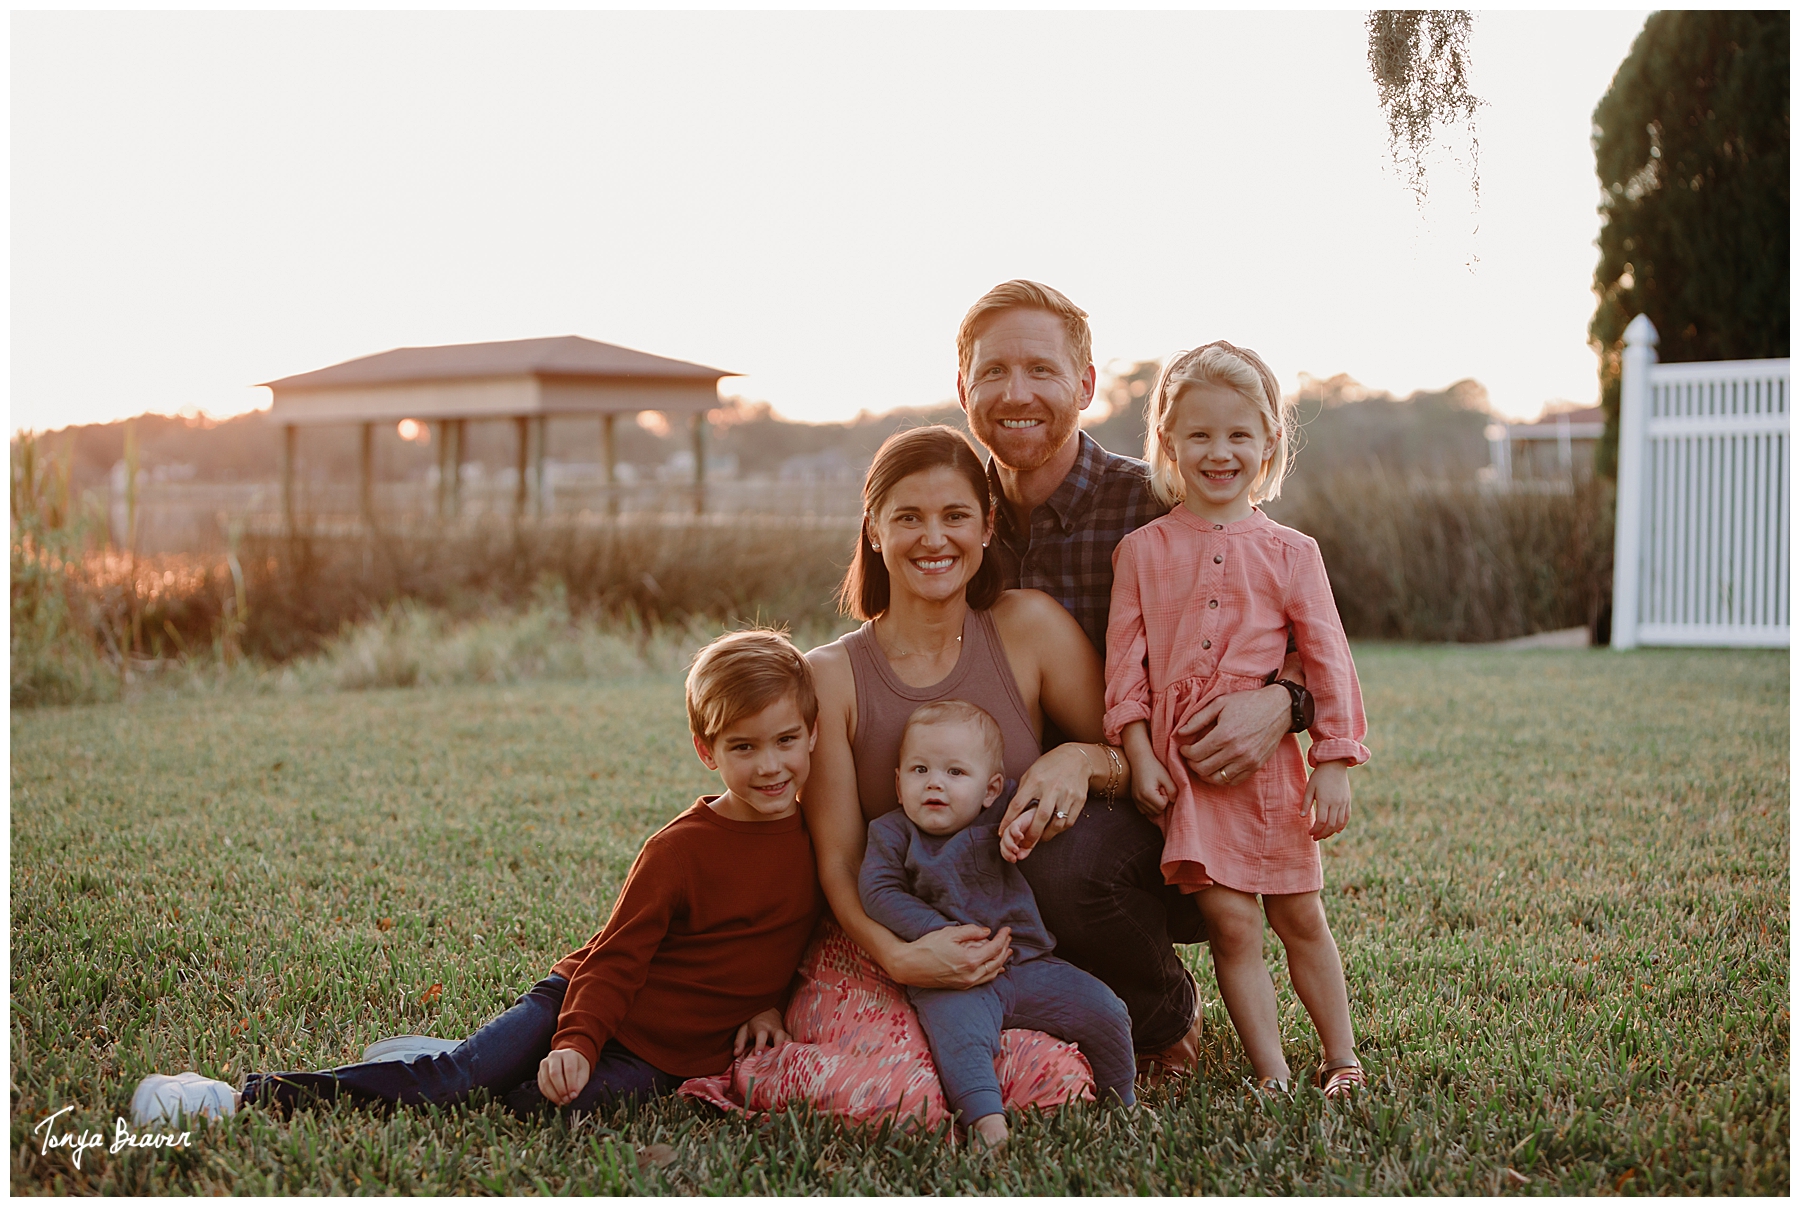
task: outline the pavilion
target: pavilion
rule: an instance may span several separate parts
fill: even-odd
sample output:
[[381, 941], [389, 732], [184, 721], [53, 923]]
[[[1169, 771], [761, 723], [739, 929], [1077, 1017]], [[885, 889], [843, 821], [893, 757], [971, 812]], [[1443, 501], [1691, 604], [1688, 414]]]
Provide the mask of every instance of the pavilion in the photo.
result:
[[359, 500], [364, 523], [373, 524], [373, 439], [375, 425], [409, 419], [432, 424], [438, 452], [440, 517], [454, 517], [469, 420], [512, 420], [517, 430], [517, 513], [522, 516], [534, 500], [541, 515], [544, 496], [545, 419], [551, 415], [589, 414], [600, 417], [605, 480], [609, 489], [617, 485], [615, 430], [616, 417], [648, 410], [687, 420], [693, 440], [696, 499], [704, 488], [706, 415], [719, 404], [717, 380], [735, 373], [574, 336], [395, 349], [260, 384], [272, 391], [271, 422], [282, 426], [281, 484], [284, 525], [294, 532], [296, 440], [299, 427], [354, 423], [361, 426]]

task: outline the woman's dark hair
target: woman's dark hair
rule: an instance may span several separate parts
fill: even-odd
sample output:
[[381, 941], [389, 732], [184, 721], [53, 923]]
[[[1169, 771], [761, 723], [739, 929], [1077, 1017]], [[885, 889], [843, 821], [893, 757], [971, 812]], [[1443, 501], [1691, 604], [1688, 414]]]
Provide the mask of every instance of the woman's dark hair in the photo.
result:
[[[896, 484], [911, 475], [945, 466], [964, 475], [979, 505], [984, 528], [993, 509], [985, 465], [966, 435], [946, 425], [929, 425], [894, 434], [880, 446], [867, 473], [863, 490], [864, 514], [856, 549], [837, 596], [840, 609], [858, 620], [872, 620], [887, 611], [890, 601], [890, 577], [880, 554], [873, 549], [868, 535], [869, 518], [878, 513]], [[984, 556], [966, 588], [966, 601], [977, 611], [992, 607], [1002, 591], [998, 559]]]

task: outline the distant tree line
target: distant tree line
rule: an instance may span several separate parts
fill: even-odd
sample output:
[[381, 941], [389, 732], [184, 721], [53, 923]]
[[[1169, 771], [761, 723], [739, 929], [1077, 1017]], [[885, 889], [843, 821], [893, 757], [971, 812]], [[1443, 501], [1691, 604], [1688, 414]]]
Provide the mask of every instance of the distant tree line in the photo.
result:
[[[1296, 483], [1375, 465], [1399, 473], [1454, 480], [1469, 479], [1488, 460], [1483, 428], [1490, 420], [1485, 389], [1473, 381], [1460, 381], [1440, 391], [1419, 391], [1403, 398], [1362, 387], [1345, 374], [1324, 380], [1303, 377], [1298, 402], [1302, 429]], [[113, 466], [123, 458], [127, 423], [135, 424], [140, 471], [153, 481], [162, 477], [211, 482], [273, 480], [278, 472], [279, 435], [263, 411], [220, 420], [152, 415], [105, 424], [72, 426], [40, 438], [42, 455], [68, 462], [72, 487], [104, 493]], [[953, 403], [857, 416], [845, 422], [814, 424], [785, 420], [767, 403], [733, 400], [712, 415], [709, 452], [736, 458], [738, 475], [778, 474], [789, 459], [835, 453], [837, 466], [858, 471], [892, 432], [927, 423], [945, 423], [967, 430], [962, 410]], [[1160, 366], [1143, 360], [1111, 374], [1098, 392], [1103, 405], [1085, 429], [1105, 447], [1136, 458], [1144, 455], [1144, 402]], [[358, 472], [358, 435], [354, 424], [303, 429], [298, 447], [304, 476], [351, 483]], [[615, 426], [619, 460], [647, 474], [690, 446], [685, 429], [660, 432], [625, 418]], [[436, 450], [427, 442], [402, 440], [392, 424], [376, 429], [377, 480], [396, 481], [420, 478], [435, 464]], [[595, 417], [553, 417], [549, 424], [548, 455], [555, 460], [594, 463], [600, 459], [600, 424]], [[515, 430], [509, 422], [470, 423], [468, 460], [491, 473], [516, 464]]]
[[[1297, 490], [1340, 474], [1376, 468], [1402, 477], [1411, 476], [1458, 482], [1471, 481], [1490, 458], [1484, 430], [1493, 420], [1486, 389], [1473, 380], [1461, 380], [1441, 390], [1419, 390], [1403, 398], [1364, 387], [1344, 373], [1323, 380], [1303, 374], [1296, 400], [1300, 434], [1292, 484]], [[1145, 456], [1146, 400], [1161, 366], [1156, 361], [1141, 361], [1115, 370], [1096, 394], [1111, 409], [1085, 427], [1107, 449], [1137, 457]]]
[[[127, 425], [135, 425], [139, 465], [145, 475], [211, 482], [270, 481], [277, 477], [280, 437], [264, 411], [219, 420], [149, 414], [110, 423], [72, 426], [40, 436], [39, 453], [69, 466], [72, 487], [104, 492], [113, 466], [123, 459]], [[849, 464], [863, 465], [891, 432], [928, 422], [965, 426], [961, 410], [953, 404], [860, 415], [843, 423], [809, 424], [782, 419], [767, 402], [730, 401], [711, 416], [710, 454], [735, 456], [741, 474], [776, 473], [787, 458], [840, 450]], [[359, 472], [359, 433], [354, 423], [302, 429], [297, 446], [303, 475], [351, 483]], [[614, 426], [619, 461], [648, 473], [691, 447], [685, 428], [660, 431], [623, 416]], [[375, 431], [376, 477], [385, 482], [420, 478], [436, 464], [436, 450], [428, 440], [403, 440], [394, 424], [380, 424]], [[601, 459], [600, 420], [592, 416], [554, 416], [547, 425], [547, 455], [554, 460], [595, 463]], [[470, 422], [466, 460], [491, 473], [516, 464], [516, 430], [510, 421]]]

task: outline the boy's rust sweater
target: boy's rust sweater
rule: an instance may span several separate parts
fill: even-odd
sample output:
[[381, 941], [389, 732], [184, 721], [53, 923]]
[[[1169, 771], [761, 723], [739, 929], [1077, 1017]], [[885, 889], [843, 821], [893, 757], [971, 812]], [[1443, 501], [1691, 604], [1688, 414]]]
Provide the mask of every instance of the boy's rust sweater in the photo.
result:
[[587, 945], [558, 962], [551, 971], [570, 980], [551, 1048], [579, 1050], [592, 1066], [609, 1037], [664, 1072], [679, 1076], [710, 1076], [730, 1066], [736, 1029], [766, 1007], [780, 1006], [823, 905], [812, 848], [800, 814], [776, 821], [746, 823], [720, 817], [703, 797], [648, 839], [632, 865], [607, 924]]

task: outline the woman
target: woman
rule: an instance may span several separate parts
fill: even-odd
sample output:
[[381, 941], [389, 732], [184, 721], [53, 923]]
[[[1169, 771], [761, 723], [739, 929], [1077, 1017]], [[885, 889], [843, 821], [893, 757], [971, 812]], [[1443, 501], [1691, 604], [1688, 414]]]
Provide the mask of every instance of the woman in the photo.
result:
[[[1000, 722], [1006, 739], [1006, 775], [1019, 781], [1018, 808], [1037, 800], [1041, 842], [1075, 824], [1091, 790], [1129, 793], [1128, 769], [1100, 743], [1105, 681], [1099, 658], [1072, 617], [1050, 597], [1038, 591], [1000, 591], [997, 566], [982, 555], [994, 532], [985, 468], [965, 436], [941, 425], [899, 434], [884, 445], [868, 473], [863, 536], [841, 592], [848, 611], [867, 622], [862, 629], [810, 654], [820, 698], [820, 737], [804, 808], [818, 855], [821, 882], [839, 925], [897, 981], [905, 985], [957, 988], [984, 983], [998, 973], [1008, 954], [1007, 936], [968, 926], [948, 928], [908, 944], [866, 917], [856, 886], [867, 822], [897, 807], [893, 775], [902, 726], [913, 708], [932, 699], [959, 698], [981, 705]], [[1047, 718], [1073, 740], [1044, 753], [1040, 748]]]
[[[797, 1098], [853, 1118], [918, 1112], [934, 1123], [943, 1111], [918, 1027], [898, 985], [963, 989], [995, 978], [1009, 957], [1009, 934], [971, 925], [948, 927], [907, 944], [866, 915], [856, 887], [868, 821], [897, 807], [895, 770], [902, 727], [914, 708], [934, 699], [958, 698], [980, 705], [999, 722], [1005, 739], [1005, 773], [1020, 784], [1007, 820], [1014, 849], [1028, 848], [1077, 824], [1091, 791], [1129, 801], [1129, 772], [1121, 756], [1100, 743], [1104, 687], [1102, 663], [1075, 620], [1041, 591], [1001, 591], [997, 565], [982, 555], [994, 531], [985, 467], [964, 435], [935, 425], [895, 435], [878, 452], [865, 482], [865, 516], [857, 551], [840, 593], [847, 611], [866, 622], [861, 629], [810, 653], [819, 701], [819, 736], [802, 805], [818, 859], [820, 880], [841, 934], [829, 930], [803, 963], [786, 1024], [799, 1045], [749, 1059], [698, 1095], [721, 1105], [771, 1109]], [[1010, 1105], [1048, 1105], [1079, 1093], [1070, 1075], [1072, 1050], [1033, 1032], [1009, 1032], [1003, 1045], [1002, 1084]], [[1072, 739], [1046, 752], [1040, 749], [1047, 721]], [[844, 938], [892, 978], [887, 982]], [[1036, 810], [1010, 825], [1035, 800]]]

